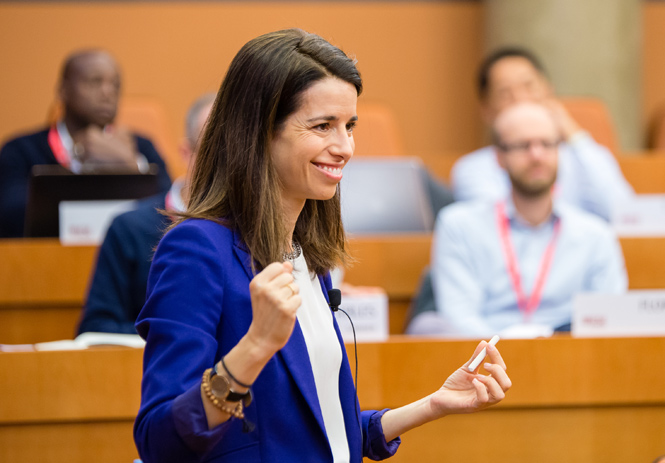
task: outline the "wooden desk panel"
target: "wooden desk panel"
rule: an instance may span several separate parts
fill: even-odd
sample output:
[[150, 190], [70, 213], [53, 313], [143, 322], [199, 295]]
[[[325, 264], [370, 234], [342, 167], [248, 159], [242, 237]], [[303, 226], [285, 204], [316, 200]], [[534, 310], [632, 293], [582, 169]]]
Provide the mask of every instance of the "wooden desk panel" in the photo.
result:
[[621, 238], [620, 241], [624, 256], [629, 282], [629, 289], [661, 289], [665, 288], [665, 238]]
[[[622, 463], [626, 461], [650, 461], [665, 449], [665, 370], [659, 368], [665, 348], [665, 338], [587, 339], [556, 338], [534, 340], [503, 340], [499, 346], [507, 362], [514, 385], [506, 400], [499, 406], [478, 414], [449, 417], [416, 429], [404, 436], [402, 447], [392, 461], [432, 463], [443, 461], [483, 462], [488, 461], [513, 462]], [[142, 349], [99, 348], [89, 351], [0, 353], [0, 389], [4, 392], [0, 405], [0, 461], [39, 461], [77, 463], [131, 461], [136, 455], [132, 439], [132, 425], [139, 403]], [[417, 340], [395, 336], [387, 343], [359, 344], [359, 397], [364, 408], [395, 407], [421, 397], [438, 388], [448, 375], [471, 355], [476, 341]], [[353, 346], [347, 346], [348, 357], [353, 358]], [[483, 437], [479, 442], [476, 436], [479, 430]]]
[[[551, 407], [665, 404], [665, 369], [653, 367], [662, 363], [665, 352], [665, 337], [647, 338], [574, 338], [567, 336], [556, 336], [551, 338], [531, 340], [501, 340], [499, 347], [514, 385], [509, 395], [498, 408]], [[360, 370], [359, 393], [361, 403], [365, 408], [396, 407], [418, 399], [439, 388], [449, 374], [469, 359], [478, 341], [451, 341], [435, 339], [426, 340], [407, 336], [392, 336], [387, 343], [362, 343], [357, 346]], [[353, 363], [352, 346], [346, 346], [349, 357]], [[373, 383], [370, 378], [382, 378]]]
[[[0, 343], [13, 344], [42, 342], [73, 337], [79, 319], [90, 275], [96, 256], [96, 247], [63, 247], [55, 240], [0, 240]], [[350, 241], [349, 249], [356, 262], [346, 270], [345, 280], [352, 284], [384, 287], [388, 294], [390, 307], [390, 334], [402, 333], [411, 301], [416, 293], [423, 270], [430, 264], [431, 236], [427, 234], [403, 235], [356, 237]], [[621, 238], [631, 289], [665, 288], [665, 238]]]
[[0, 307], [16, 305], [55, 305], [64, 306], [81, 305], [88, 285], [88, 279], [94, 264], [97, 248], [90, 246], [61, 246], [56, 239], [17, 239], [15, 240], [0, 240]]
[[412, 234], [408, 235], [372, 236], [351, 238], [349, 245], [349, 252], [355, 260], [345, 271], [344, 280], [351, 284], [361, 286], [378, 286], [384, 288], [387, 293], [389, 301], [389, 333], [394, 334], [404, 333], [406, 319], [412, 300], [416, 293], [424, 269], [429, 263], [431, 240], [431, 234]]
[[143, 350], [123, 347], [98, 347], [89, 350], [0, 353], [0, 382], [3, 398], [0, 402], [0, 425], [33, 423], [133, 419], [139, 408]]
[[133, 419], [124, 419], [116, 421], [108, 420], [84, 422], [41, 423], [16, 426], [0, 426], [0, 462], [32, 463], [131, 463], [139, 457], [133, 441]]
[[0, 343], [9, 344], [33, 343], [72, 338], [79, 319], [89, 279], [96, 257], [97, 247], [61, 246], [56, 239], [13, 239], [0, 241]]

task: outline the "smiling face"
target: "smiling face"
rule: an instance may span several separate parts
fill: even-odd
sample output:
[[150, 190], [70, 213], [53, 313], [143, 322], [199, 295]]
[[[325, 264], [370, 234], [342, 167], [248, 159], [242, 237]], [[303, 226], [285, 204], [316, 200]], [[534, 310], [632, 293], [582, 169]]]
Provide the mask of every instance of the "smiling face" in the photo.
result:
[[351, 84], [333, 77], [327, 77], [315, 83], [301, 94], [299, 108], [287, 117], [271, 141], [269, 148], [273, 164], [281, 186], [282, 200], [284, 206], [287, 210], [300, 212], [306, 200], [327, 200], [335, 195], [337, 185], [342, 178], [342, 170], [353, 154], [354, 148], [353, 132], [357, 119], [356, 111], [357, 97], [356, 88]]

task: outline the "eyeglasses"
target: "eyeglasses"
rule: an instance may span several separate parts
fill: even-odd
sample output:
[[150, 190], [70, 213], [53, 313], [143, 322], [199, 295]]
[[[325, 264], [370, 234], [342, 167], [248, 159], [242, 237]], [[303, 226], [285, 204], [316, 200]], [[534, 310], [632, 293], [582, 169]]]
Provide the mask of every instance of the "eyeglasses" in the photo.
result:
[[533, 148], [540, 148], [546, 151], [554, 151], [562, 141], [559, 139], [554, 140], [540, 139], [535, 139], [533, 140], [528, 140], [512, 143], [497, 143], [496, 145], [501, 151], [509, 153], [511, 152], [524, 153]]

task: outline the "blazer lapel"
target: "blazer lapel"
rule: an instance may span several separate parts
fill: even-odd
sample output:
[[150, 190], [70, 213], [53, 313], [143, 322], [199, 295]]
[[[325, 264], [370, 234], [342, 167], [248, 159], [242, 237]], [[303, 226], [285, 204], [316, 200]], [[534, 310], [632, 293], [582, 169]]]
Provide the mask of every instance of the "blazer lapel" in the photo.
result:
[[[312, 370], [308, 358], [308, 352], [302, 331], [297, 320], [294, 329], [288, 342], [277, 354], [283, 361], [313, 414], [321, 430], [325, 434], [325, 428], [319, 402]], [[254, 275], [251, 268], [252, 260], [248, 250], [242, 241], [237, 231], [234, 231], [234, 251], [249, 279], [253, 279]], [[324, 295], [327, 300], [327, 295], [324, 290]], [[326, 288], [323, 284], [321, 288]]]
[[[321, 410], [312, 369], [309, 361], [307, 348], [304, 337], [298, 321], [296, 320], [295, 326], [290, 338], [285, 347], [280, 350], [278, 354], [282, 357], [294, 380], [299, 388], [316, 419], [322, 432], [326, 434]], [[328, 301], [328, 297], [323, 278], [319, 275], [319, 279], [326, 301]]]
[[282, 358], [292, 377], [317, 421], [321, 430], [325, 434], [325, 428], [312, 370], [308, 357], [308, 353], [303, 333], [297, 320], [295, 326], [288, 343], [276, 354]]
[[254, 278], [254, 274], [252, 271], [252, 259], [247, 248], [244, 243], [240, 237], [239, 233], [235, 230], [233, 230], [234, 252], [241, 263], [243, 268], [247, 275], [250, 281]]

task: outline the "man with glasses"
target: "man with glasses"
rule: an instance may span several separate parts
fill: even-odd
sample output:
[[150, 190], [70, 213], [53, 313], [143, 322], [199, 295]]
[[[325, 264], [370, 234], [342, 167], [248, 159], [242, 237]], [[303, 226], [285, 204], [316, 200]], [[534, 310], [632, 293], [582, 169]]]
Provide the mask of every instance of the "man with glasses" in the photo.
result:
[[561, 135], [551, 111], [544, 106], [534, 103], [518, 103], [501, 112], [495, 120], [493, 127], [494, 148], [498, 164], [505, 172], [511, 188], [503, 199], [456, 203], [443, 209], [437, 218], [432, 256], [432, 278], [437, 312], [423, 313], [413, 320], [411, 332], [466, 337], [487, 337], [497, 333], [510, 337], [526, 337], [548, 335], [555, 330], [570, 330], [573, 295], [583, 292], [621, 293], [627, 289], [627, 282], [623, 258], [619, 244], [609, 226], [600, 218], [557, 198], [555, 185], [557, 176]]
[[[614, 157], [606, 148], [596, 143], [590, 135], [582, 129], [555, 97], [553, 87], [547, 78], [543, 67], [536, 57], [526, 50], [515, 48], [505, 48], [497, 51], [486, 58], [479, 70], [478, 85], [481, 102], [481, 113], [485, 122], [490, 126], [501, 111], [519, 102], [538, 102], [549, 110], [556, 124], [558, 137], [563, 141], [559, 153], [559, 172], [557, 184], [557, 195], [563, 200], [608, 220], [610, 220], [613, 204], [632, 195], [633, 190], [624, 178]], [[492, 199], [505, 198], [510, 188], [509, 179], [497, 162], [493, 147], [485, 147], [461, 158], [453, 167], [451, 179], [455, 197], [458, 201], [486, 198]]]

